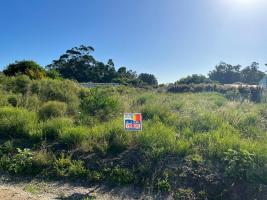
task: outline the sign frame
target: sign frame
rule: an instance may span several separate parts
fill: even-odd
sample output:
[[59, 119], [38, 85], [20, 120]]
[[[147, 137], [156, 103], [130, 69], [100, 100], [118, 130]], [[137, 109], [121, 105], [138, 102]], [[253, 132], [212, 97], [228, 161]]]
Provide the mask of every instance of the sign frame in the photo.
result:
[[[124, 113], [124, 130], [127, 131], [142, 131], [142, 114], [140, 113]], [[131, 125], [132, 124], [138, 124], [140, 125], [140, 128], [127, 128], [126, 125], [127, 120], [130, 121], [132, 121]], [[134, 116], [138, 115], [137, 116], [139, 115], [140, 119], [139, 123], [137, 122], [139, 121], [134, 120]]]

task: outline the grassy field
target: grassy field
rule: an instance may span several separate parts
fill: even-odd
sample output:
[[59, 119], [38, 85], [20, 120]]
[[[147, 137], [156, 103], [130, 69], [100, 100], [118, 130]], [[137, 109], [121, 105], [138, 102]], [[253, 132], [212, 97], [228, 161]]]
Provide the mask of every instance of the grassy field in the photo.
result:
[[[267, 191], [266, 187], [267, 181], [267, 104], [233, 101], [226, 99], [223, 95], [216, 93], [190, 93], [176, 94], [124, 87], [90, 89], [82, 88], [74, 82], [66, 80], [31, 80], [25, 76], [11, 77], [0, 76], [0, 167], [3, 172], [10, 174], [54, 179], [79, 180], [92, 184], [124, 185], [133, 184], [153, 192], [171, 196], [175, 199], [266, 199]], [[141, 112], [143, 116], [143, 132], [126, 132], [123, 128], [123, 112]]]

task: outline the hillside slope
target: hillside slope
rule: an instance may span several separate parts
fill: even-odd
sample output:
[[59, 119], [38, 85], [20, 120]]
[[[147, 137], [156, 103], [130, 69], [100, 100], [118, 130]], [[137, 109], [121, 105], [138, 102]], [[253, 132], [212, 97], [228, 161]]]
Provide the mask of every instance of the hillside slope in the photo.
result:
[[[70, 182], [77, 181], [92, 186], [101, 184], [111, 187], [137, 186], [150, 193], [171, 196], [175, 199], [266, 199], [267, 167], [267, 125], [267, 104], [232, 101], [217, 93], [194, 93], [175, 94], [125, 87], [88, 89], [80, 87], [77, 83], [67, 80], [54, 80], [50, 79], [32, 80], [25, 76], [11, 77], [0, 76], [0, 167], [2, 172], [16, 177], [20, 176], [38, 179], [61, 180]], [[139, 132], [128, 132], [123, 129], [123, 112], [141, 112], [143, 116], [143, 130]]]

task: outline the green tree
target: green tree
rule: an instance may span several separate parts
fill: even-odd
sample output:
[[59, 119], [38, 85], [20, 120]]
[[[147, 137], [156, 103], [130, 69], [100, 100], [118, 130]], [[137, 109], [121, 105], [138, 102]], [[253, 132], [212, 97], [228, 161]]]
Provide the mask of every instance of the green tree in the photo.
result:
[[192, 76], [188, 76], [184, 78], [182, 78], [178, 81], [175, 83], [180, 84], [196, 84], [207, 83], [211, 83], [212, 81], [210, 79], [203, 75], [193, 74]]
[[108, 60], [108, 65], [98, 61], [90, 54], [94, 51], [94, 47], [81, 45], [80, 47], [75, 47], [68, 50], [57, 60], [55, 60], [49, 65], [46, 67], [50, 70], [54, 70], [58, 71], [63, 78], [73, 79], [79, 82], [110, 82], [115, 77], [116, 73], [113, 62], [112, 60]]
[[141, 73], [138, 77], [138, 79], [142, 82], [147, 85], [153, 86], [157, 86], [158, 84], [158, 82], [156, 78], [153, 74], [143, 73]]
[[252, 84], [258, 84], [260, 80], [264, 77], [265, 73], [259, 70], [259, 63], [255, 62], [254, 61], [251, 65], [245, 68], [241, 71], [241, 80], [243, 83]]
[[217, 81], [223, 84], [229, 84], [237, 82], [240, 82], [240, 70], [241, 66], [239, 65], [235, 65], [235, 66], [222, 62], [219, 65], [215, 66], [215, 69], [209, 72], [209, 78], [214, 81]]
[[22, 60], [24, 61], [16, 61], [15, 63], [11, 64], [8, 65], [4, 71], [3, 69], [3, 73], [8, 76], [25, 75], [29, 76], [32, 79], [40, 79], [46, 76], [45, 70], [38, 64], [36, 62], [32, 61]]
[[123, 66], [118, 69], [116, 74], [116, 78], [113, 79], [113, 82], [119, 83], [127, 85], [129, 84], [133, 85], [137, 85], [138, 81], [137, 79], [137, 75], [135, 71], [129, 70], [127, 70], [127, 68]]

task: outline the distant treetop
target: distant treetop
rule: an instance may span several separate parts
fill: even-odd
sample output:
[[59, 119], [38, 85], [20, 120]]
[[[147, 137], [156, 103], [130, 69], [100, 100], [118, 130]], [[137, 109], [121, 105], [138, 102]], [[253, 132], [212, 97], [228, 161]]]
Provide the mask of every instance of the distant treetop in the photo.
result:
[[3, 73], [8, 76], [14, 76], [22, 74], [25, 75], [29, 76], [32, 79], [40, 79], [46, 76], [45, 70], [38, 64], [36, 62], [29, 60], [25, 60], [21, 61], [16, 61], [15, 63], [11, 64], [8, 65], [4, 71], [3, 69]]

